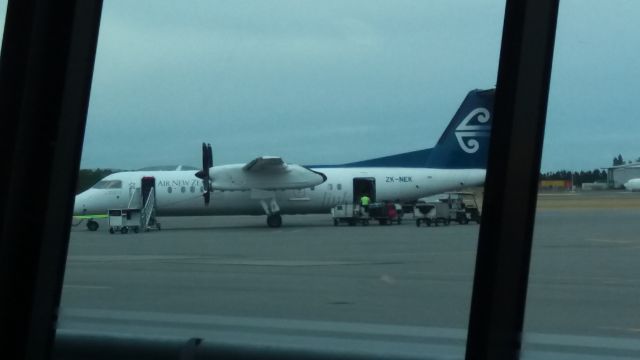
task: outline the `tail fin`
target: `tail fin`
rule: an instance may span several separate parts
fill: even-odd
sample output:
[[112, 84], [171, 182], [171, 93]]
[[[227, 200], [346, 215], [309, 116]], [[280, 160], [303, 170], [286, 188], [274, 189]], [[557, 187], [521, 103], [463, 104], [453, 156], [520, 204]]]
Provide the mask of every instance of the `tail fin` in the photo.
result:
[[337, 165], [309, 165], [313, 168], [330, 167], [425, 167], [449, 169], [485, 169], [487, 161], [489, 137], [493, 108], [495, 89], [475, 90], [469, 92], [451, 121], [434, 148], [425, 149], [361, 161]]
[[450, 169], [461, 169], [466, 168], [485, 169], [487, 163], [489, 139], [493, 109], [495, 89], [475, 90], [469, 92], [450, 123], [429, 155], [427, 162], [427, 167]]

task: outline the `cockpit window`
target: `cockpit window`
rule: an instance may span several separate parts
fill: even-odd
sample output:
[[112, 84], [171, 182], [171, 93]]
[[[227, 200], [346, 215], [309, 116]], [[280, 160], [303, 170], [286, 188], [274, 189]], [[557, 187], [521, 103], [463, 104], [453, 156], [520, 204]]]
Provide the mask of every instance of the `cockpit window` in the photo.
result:
[[122, 188], [122, 181], [120, 180], [102, 180], [95, 184], [92, 188], [95, 189], [118, 189]]

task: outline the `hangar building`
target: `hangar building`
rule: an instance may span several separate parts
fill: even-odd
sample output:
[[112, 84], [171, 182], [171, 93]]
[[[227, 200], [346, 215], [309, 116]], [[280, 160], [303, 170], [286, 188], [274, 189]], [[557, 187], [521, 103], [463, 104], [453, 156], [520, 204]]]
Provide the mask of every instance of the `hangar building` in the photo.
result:
[[607, 183], [610, 188], [622, 188], [623, 186], [628, 180], [636, 178], [640, 178], [640, 162], [636, 162], [634, 163], [621, 165], [609, 167], [604, 169], [607, 169]]

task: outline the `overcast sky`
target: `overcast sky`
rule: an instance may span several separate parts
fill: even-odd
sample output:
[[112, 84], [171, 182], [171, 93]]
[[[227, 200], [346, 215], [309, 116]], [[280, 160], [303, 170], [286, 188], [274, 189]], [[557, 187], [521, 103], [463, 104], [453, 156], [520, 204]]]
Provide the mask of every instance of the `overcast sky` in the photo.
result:
[[[250, 1], [143, 1], [105, 0], [81, 168], [109, 168], [132, 169], [153, 165], [200, 163], [200, 144], [204, 141], [212, 143], [215, 164], [246, 162], [260, 155], [277, 155], [292, 163], [325, 164], [348, 162], [430, 147], [434, 145], [466, 93], [471, 89], [495, 86], [505, 2], [492, 0], [388, 1], [302, 1], [298, 0]], [[638, 101], [640, 94], [640, 1], [562, 0], [560, 10], [542, 170], [589, 169], [607, 166], [619, 152], [627, 159], [640, 157]]]

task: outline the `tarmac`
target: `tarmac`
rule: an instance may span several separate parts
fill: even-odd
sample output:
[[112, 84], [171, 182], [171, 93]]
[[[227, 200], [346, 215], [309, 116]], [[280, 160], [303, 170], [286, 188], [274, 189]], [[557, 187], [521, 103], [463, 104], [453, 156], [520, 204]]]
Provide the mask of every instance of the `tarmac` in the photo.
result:
[[[133, 234], [109, 234], [105, 220], [97, 232], [90, 232], [82, 225], [72, 228], [63, 293], [59, 331], [161, 337], [202, 337], [211, 341], [256, 346], [274, 345], [412, 358], [463, 358], [479, 227], [475, 224], [417, 228], [409, 213], [401, 225], [334, 226], [330, 214], [283, 216], [283, 228], [267, 228], [264, 216], [161, 218], [162, 230]], [[547, 358], [561, 354], [566, 358], [640, 358], [640, 238], [637, 230], [640, 217], [640, 194], [620, 192], [598, 193], [556, 193], [539, 195], [527, 304], [524, 339], [525, 358]]]

